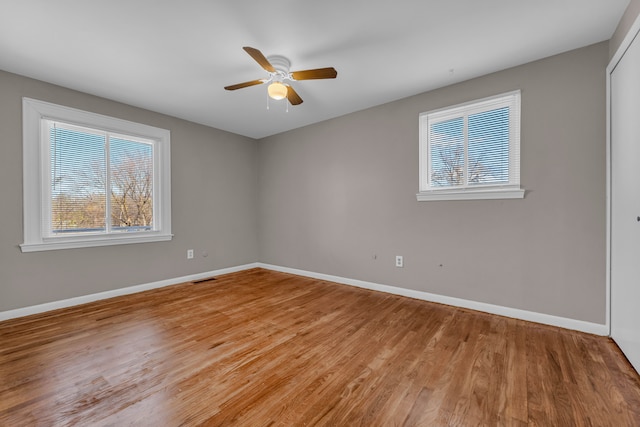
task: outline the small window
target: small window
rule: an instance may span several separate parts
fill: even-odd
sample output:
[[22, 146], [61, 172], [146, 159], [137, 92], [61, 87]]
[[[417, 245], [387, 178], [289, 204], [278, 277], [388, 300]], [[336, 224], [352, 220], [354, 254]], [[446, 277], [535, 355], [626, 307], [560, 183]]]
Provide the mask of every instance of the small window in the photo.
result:
[[420, 191], [417, 195], [417, 201], [440, 200], [490, 199], [520, 198], [524, 197], [524, 190], [520, 189], [520, 90], [510, 93], [473, 102], [425, 113], [420, 115]]
[[171, 240], [170, 209], [170, 133], [166, 130], [25, 98], [23, 102], [24, 150], [24, 242], [21, 246], [22, 252]]

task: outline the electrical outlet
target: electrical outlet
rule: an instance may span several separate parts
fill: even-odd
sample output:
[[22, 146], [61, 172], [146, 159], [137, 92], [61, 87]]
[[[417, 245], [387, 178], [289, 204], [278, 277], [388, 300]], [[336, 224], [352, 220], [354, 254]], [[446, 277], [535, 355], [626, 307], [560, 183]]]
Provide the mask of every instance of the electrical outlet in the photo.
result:
[[187, 259], [193, 259], [194, 257], [194, 250], [192, 249], [188, 249], [187, 252]]
[[395, 266], [398, 267], [403, 267], [403, 256], [396, 256], [395, 262]]

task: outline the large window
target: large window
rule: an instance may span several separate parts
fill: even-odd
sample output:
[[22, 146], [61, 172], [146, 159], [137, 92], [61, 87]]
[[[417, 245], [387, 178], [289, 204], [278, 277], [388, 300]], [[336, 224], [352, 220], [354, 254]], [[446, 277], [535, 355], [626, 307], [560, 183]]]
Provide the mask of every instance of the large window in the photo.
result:
[[524, 197], [524, 190], [520, 189], [520, 91], [510, 93], [426, 113], [420, 114], [420, 191], [417, 195], [418, 201], [437, 200], [520, 198]]
[[170, 210], [170, 133], [166, 130], [25, 98], [23, 102], [24, 142], [24, 242], [21, 246], [22, 252], [167, 240], [171, 240]]

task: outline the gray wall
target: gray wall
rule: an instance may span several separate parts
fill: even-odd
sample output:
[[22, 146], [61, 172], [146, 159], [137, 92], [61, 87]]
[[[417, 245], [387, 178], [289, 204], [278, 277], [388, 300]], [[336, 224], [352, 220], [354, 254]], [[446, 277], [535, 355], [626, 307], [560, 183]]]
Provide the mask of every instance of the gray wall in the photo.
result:
[[[0, 311], [258, 261], [598, 323], [605, 323], [605, 70], [609, 54], [606, 42], [257, 141], [0, 71], [0, 180]], [[21, 254], [22, 227], [21, 96], [26, 96], [170, 129], [172, 134], [173, 241], [167, 242]], [[507, 91], [522, 89], [522, 186], [528, 191], [524, 200], [417, 202], [418, 178], [418, 113]], [[393, 267], [394, 255], [404, 255], [406, 266], [400, 269]], [[196, 249], [196, 260], [186, 261], [186, 248]]]
[[[395, 286], [603, 324], [605, 319], [605, 74], [608, 57], [608, 43], [606, 42], [261, 140], [259, 144], [259, 257], [262, 262]], [[517, 89], [522, 89], [522, 186], [528, 191], [524, 200], [416, 202], [418, 187], [418, 113]], [[404, 255], [405, 268], [394, 268], [394, 255]]]
[[610, 40], [609, 49], [609, 56], [611, 59], [626, 36], [628, 32], [640, 13], [640, 0], [631, 0], [616, 29]]
[[[247, 138], [73, 91], [0, 71], [0, 194], [2, 198], [0, 205], [0, 311], [22, 307], [198, 273], [257, 261], [257, 193], [256, 188], [257, 142]], [[28, 253], [21, 253], [18, 246], [22, 241], [22, 96], [34, 98], [164, 128], [171, 130], [172, 178], [172, 229], [175, 236], [173, 241], [154, 243]], [[189, 247], [196, 250], [195, 260], [186, 261], [186, 251]], [[208, 251], [208, 257], [202, 257], [202, 251]]]

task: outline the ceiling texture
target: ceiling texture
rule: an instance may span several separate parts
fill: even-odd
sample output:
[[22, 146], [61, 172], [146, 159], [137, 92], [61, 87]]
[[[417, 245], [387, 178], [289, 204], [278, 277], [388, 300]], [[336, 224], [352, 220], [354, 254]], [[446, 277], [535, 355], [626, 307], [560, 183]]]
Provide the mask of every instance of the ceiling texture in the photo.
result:
[[[0, 0], [0, 69], [253, 138], [261, 138], [364, 109], [609, 39], [630, 0], [264, 0]], [[337, 79], [296, 81], [291, 83], [304, 102], [286, 109], [286, 101], [268, 101], [266, 84], [226, 92], [224, 86], [269, 76], [241, 47], [257, 47], [265, 56], [282, 55], [291, 61], [291, 71], [333, 66], [338, 72]]]

